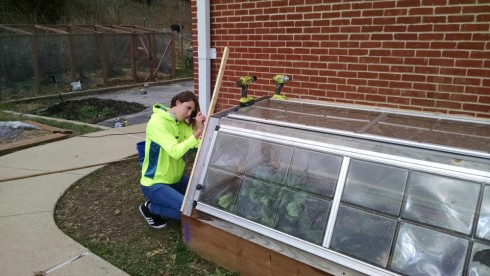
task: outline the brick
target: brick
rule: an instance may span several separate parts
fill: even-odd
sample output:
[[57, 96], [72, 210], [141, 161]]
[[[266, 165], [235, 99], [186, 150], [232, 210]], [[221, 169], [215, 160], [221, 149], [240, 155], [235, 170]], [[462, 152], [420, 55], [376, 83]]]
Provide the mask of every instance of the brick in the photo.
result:
[[361, 26], [341, 26], [340, 29], [341, 32], [344, 33], [360, 33], [361, 31]]
[[429, 59], [427, 58], [405, 58], [404, 60], [404, 64], [413, 65], [428, 65], [429, 61]]
[[[406, 48], [409, 49], [429, 49], [430, 47], [430, 43], [428, 42], [410, 41], [407, 41], [406, 44]], [[418, 54], [418, 53], [425, 54], [431, 53], [432, 55], [435, 53], [439, 53], [439, 57], [440, 55], [440, 51], [433, 51], [429, 50], [427, 51], [423, 51], [417, 50], [417, 56]]]
[[473, 15], [458, 15], [456, 16], [448, 16], [448, 22], [452, 23], [461, 22], [471, 22], [475, 21], [475, 16]]
[[457, 14], [461, 13], [462, 9], [462, 7], [460, 6], [446, 6], [444, 7], [436, 7], [435, 10], [435, 14]]
[[476, 21], [479, 22], [489, 22], [490, 20], [490, 14], [480, 14], [476, 16]]
[[459, 32], [461, 27], [460, 24], [435, 24], [433, 27], [433, 31], [436, 32]]
[[421, 22], [421, 17], [417, 16], [411, 16], [407, 17], [397, 17], [396, 20], [396, 24], [416, 24]]
[[484, 31], [488, 31], [489, 29], [489, 24], [462, 24], [461, 27], [461, 31], [464, 32], [469, 32]]
[[384, 11], [384, 15], [385, 17], [396, 16], [407, 15], [407, 9], [385, 9]]
[[392, 88], [409, 89], [413, 88], [412, 87], [412, 83], [410, 82], [405, 82], [391, 81], [389, 87]]
[[427, 82], [431, 83], [448, 84], [452, 84], [453, 82], [453, 78], [451, 77], [443, 76], [439, 75], [433, 76], [429, 75], [428, 77], [427, 75]]
[[415, 51], [413, 50], [392, 50], [392, 56], [397, 57], [414, 57], [415, 55]]
[[393, 40], [393, 34], [372, 34], [371, 36], [371, 40]]
[[368, 80], [368, 86], [375, 87], [388, 87], [389, 85], [389, 81], [381, 80]]
[[394, 65], [392, 66], [391, 67], [391, 72], [408, 73], [413, 73], [414, 68], [412, 66]]
[[479, 98], [478, 103], [485, 104], [490, 104], [490, 97], [486, 97], [482, 96], [480, 97]]
[[400, 104], [404, 105], [408, 105], [410, 103], [410, 99], [406, 98], [398, 97], [387, 97], [386, 101], [392, 103]]
[[455, 62], [455, 66], [460, 67], [464, 67], [466, 68], [471, 67], [475, 67], [482, 68], [484, 63], [483, 60], [476, 60], [464, 59], [462, 60], [456, 60]]
[[409, 90], [401, 90], [400, 93], [401, 96], [406, 97], [410, 97], [425, 98], [427, 95], [427, 93], [423, 91]]
[[470, 58], [475, 59], [490, 59], [490, 51], [471, 51]]
[[396, 23], [396, 17], [377, 17], [373, 19], [373, 24], [376, 25], [391, 25]]
[[404, 74], [402, 76], [402, 81], [422, 82], [425, 82], [426, 78], [426, 76], [424, 75], [405, 74]]
[[429, 8], [423, 7], [425, 8], [413, 8], [409, 9], [409, 15], [432, 15], [434, 14], [434, 10], [433, 8]]
[[359, 79], [347, 79], [347, 83], [348, 85], [365, 86], [367, 84], [367, 80]]
[[431, 91], [435, 91], [437, 86], [435, 84], [427, 83], [414, 83], [413, 88], [414, 89], [418, 90]]
[[395, 2], [397, 1], [377, 1], [373, 2], [373, 9], [379, 9], [394, 8], [395, 6]]
[[445, 16], [425, 16], [421, 19], [423, 19], [423, 23], [446, 23], [447, 21], [447, 17]]
[[422, 6], [444, 6], [448, 3], [445, 2], [448, 0], [422, 0]]
[[476, 50], [484, 50], [485, 48], [485, 42], [459, 42], [456, 47], [458, 49]]
[[[415, 54], [418, 57], [441, 57], [442, 55], [442, 51], [434, 50], [417, 50]], [[409, 44], [407, 42], [407, 48], [422, 48], [420, 49], [429, 48], [427, 47], [422, 47], [425, 45], [429, 46], [428, 45], [428, 43], [422, 43], [422, 44], [415, 42], [415, 45]]]
[[430, 48], [433, 49], [455, 49], [457, 44], [456, 42], [431, 42], [431, 44]]
[[477, 78], [454, 78], [453, 82], [454, 84], [469, 85], [473, 85], [477, 86], [481, 85], [481, 79]]
[[462, 105], [463, 104], [455, 102], [447, 101], [436, 101], [436, 105], [435, 106], [440, 108], [449, 109], [461, 109]]
[[397, 1], [396, 2], [396, 6], [399, 7], [410, 7], [419, 6], [421, 5], [421, 1], [419, 0], [399, 0]]
[[463, 93], [465, 88], [464, 86], [458, 85], [457, 85], [439, 84], [437, 88], [438, 88], [438, 91], [450, 92], [451, 93]]
[[469, 51], [461, 51], [455, 50], [457, 51], [447, 50], [443, 50], [442, 53], [442, 57], [449, 58], [467, 59], [470, 55]]
[[[347, 78], [347, 84], [349, 84], [349, 80], [353, 80], [352, 79], [357, 77], [357, 72], [345, 71], [340, 71], [337, 73], [337, 77]], [[364, 81], [365, 83], [365, 80], [361, 80]], [[356, 78], [355, 80], [357, 80]]]
[[471, 40], [472, 36], [472, 34], [470, 33], [446, 33], [445, 36], [445, 40]]
[[[414, 73], [423, 74], [439, 74], [440, 67], [428, 66], [415, 66], [415, 68]], [[431, 65], [433, 64], [428, 64]]]
[[454, 101], [463, 102], [469, 102], [473, 103], [477, 101], [478, 97], [479, 96], [474, 95], [462, 94], [452, 94], [451, 93], [450, 100]]
[[397, 40], [416, 40], [418, 39], [418, 35], [417, 34], [409, 33], [396, 33], [398, 34], [394, 34], [394, 39]]
[[466, 69], [461, 68], [457, 68], [443, 67], [444, 68], [440, 68], [440, 74], [445, 75], [466, 76]]
[[379, 9], [374, 9], [372, 10], [363, 10], [362, 13], [362, 17], [376, 17], [383, 16], [384, 14], [383, 10]]
[[435, 106], [435, 102], [434, 100], [426, 99], [419, 99], [413, 98], [410, 100], [410, 104], [412, 105], [419, 106], [426, 106], [431, 107]]
[[490, 87], [482, 87], [466, 86], [464, 92], [470, 94], [488, 95], [489, 95]]
[[382, 80], [393, 80], [398, 81], [396, 80], [401, 80], [401, 74], [387, 73], [380, 73], [379, 75], [379, 79]]
[[372, 49], [374, 50], [370, 50], [370, 55], [373, 56], [389, 56], [391, 55], [391, 51], [390, 50], [386, 50], [380, 49], [382, 50]]
[[372, 25], [373, 23], [373, 18], [352, 18], [351, 21], [351, 25]]
[[469, 68], [471, 69], [467, 69], [467, 76], [470, 77], [479, 77], [490, 78], [490, 70], [480, 69], [473, 69]]
[[[470, 40], [476, 41], [482, 40], [483, 41], [490, 41], [490, 33], [473, 33], [472, 39]], [[467, 39], [469, 40], [471, 39]]]
[[384, 32], [406, 32], [407, 30], [407, 26], [405, 25], [387, 25], [385, 26], [384, 27]]
[[427, 98], [441, 100], [449, 100], [451, 94], [449, 93], [431, 92], [427, 92]]

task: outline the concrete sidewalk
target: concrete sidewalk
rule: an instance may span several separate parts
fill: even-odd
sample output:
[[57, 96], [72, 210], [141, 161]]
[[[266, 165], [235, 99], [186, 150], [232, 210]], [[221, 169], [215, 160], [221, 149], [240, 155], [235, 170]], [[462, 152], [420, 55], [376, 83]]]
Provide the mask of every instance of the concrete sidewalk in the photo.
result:
[[[58, 199], [68, 187], [81, 178], [102, 166], [94, 167], [15, 180], [0, 182], [0, 275], [32, 275], [36, 272], [43, 271], [50, 275], [128, 275], [92, 253], [59, 230], [54, 221], [54, 208]], [[85, 135], [98, 138], [75, 137], [27, 149], [0, 157], [0, 180], [91, 165], [119, 160], [132, 155], [137, 154], [136, 143], [144, 140], [146, 123], [131, 126], [102, 131]]]

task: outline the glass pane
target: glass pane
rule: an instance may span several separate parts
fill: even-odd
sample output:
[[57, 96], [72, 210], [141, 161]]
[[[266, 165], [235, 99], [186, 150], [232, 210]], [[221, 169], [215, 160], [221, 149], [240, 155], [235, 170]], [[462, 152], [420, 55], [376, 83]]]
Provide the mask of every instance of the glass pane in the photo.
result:
[[279, 184], [283, 184], [285, 179], [290, 160], [292, 155], [293, 149], [292, 147], [257, 141], [254, 141], [247, 166], [246, 175], [264, 180], [267, 182], [273, 182]]
[[329, 215], [331, 205], [330, 201], [323, 200], [298, 192], [285, 190], [280, 201], [278, 214], [275, 225], [275, 229], [292, 235], [319, 245], [323, 242], [323, 238], [327, 220]]
[[490, 275], [490, 246], [479, 243], [474, 243], [471, 255], [471, 261], [468, 268], [468, 275], [475, 276], [486, 276]]
[[484, 194], [481, 206], [480, 215], [478, 222], [478, 224], [476, 234], [478, 237], [490, 240], [490, 186], [486, 185], [488, 186], [485, 186]]
[[391, 267], [395, 271], [409, 275], [442, 275], [446, 276], [453, 275], [462, 275], [468, 244], [467, 240], [417, 226], [404, 223], [401, 223], [396, 243], [393, 257]]
[[455, 133], [463, 134], [468, 135], [472, 135], [489, 138], [490, 136], [490, 125], [486, 124], [471, 123], [443, 120], [436, 126], [435, 130], [439, 131]]
[[470, 233], [480, 190], [480, 185], [473, 182], [430, 174], [414, 172], [411, 177], [407, 193], [406, 203], [404, 209], [403, 217], [406, 218], [441, 227], [468, 234]]
[[203, 185], [204, 187], [199, 196], [199, 201], [224, 210], [231, 211], [234, 206], [237, 193], [240, 185], [241, 179], [240, 177], [232, 175], [226, 172], [213, 169], [209, 168], [206, 175]]
[[210, 165], [216, 167], [235, 172], [242, 174], [245, 170], [247, 157], [250, 150], [251, 145], [251, 141], [245, 138], [227, 134], [220, 132], [217, 136], [212, 155], [210, 161]]
[[352, 160], [349, 167], [346, 183], [342, 197], [342, 201], [351, 203], [394, 215], [398, 215], [400, 210], [404, 191], [408, 175], [408, 171], [404, 169], [368, 162], [357, 160]]
[[401, 115], [395, 114], [390, 114], [380, 122], [387, 124], [399, 126], [411, 127], [416, 128], [421, 128], [426, 129], [426, 131], [432, 128], [438, 121], [438, 119], [418, 117], [414, 116]]
[[390, 250], [393, 240], [396, 224], [396, 220], [390, 219], [370, 213], [345, 206], [340, 207], [331, 242], [331, 247], [340, 251], [364, 260], [381, 266], [386, 267]]
[[277, 209], [278, 201], [281, 195], [282, 189], [265, 183], [261, 181], [248, 178], [245, 178], [240, 189], [235, 210], [235, 213], [245, 218], [267, 226], [272, 227], [273, 225]]
[[326, 196], [333, 197], [342, 160], [342, 157], [333, 155], [299, 149], [295, 149], [289, 172], [286, 181], [286, 185], [292, 188]]
[[388, 124], [378, 123], [367, 131], [366, 130], [366, 134], [370, 134], [399, 139], [419, 142], [423, 140], [426, 135], [427, 135], [428, 131], [427, 129], [421, 129], [402, 126]]

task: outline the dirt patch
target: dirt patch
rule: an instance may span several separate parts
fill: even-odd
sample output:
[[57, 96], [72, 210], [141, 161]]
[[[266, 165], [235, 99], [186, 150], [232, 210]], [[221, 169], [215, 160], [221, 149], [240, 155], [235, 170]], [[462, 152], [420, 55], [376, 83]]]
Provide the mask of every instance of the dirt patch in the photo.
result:
[[135, 113], [140, 112], [147, 108], [143, 105], [138, 103], [113, 100], [109, 99], [88, 98], [86, 99], [69, 101], [58, 103], [47, 108], [47, 109], [37, 112], [39, 115], [83, 122], [94, 124], [108, 119]]

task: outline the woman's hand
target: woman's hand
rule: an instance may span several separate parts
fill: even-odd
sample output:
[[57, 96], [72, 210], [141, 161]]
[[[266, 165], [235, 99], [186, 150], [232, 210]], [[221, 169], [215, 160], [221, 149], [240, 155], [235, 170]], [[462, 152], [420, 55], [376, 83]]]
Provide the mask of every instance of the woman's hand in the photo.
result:
[[196, 115], [195, 120], [196, 124], [196, 128], [193, 133], [193, 134], [196, 139], [201, 137], [202, 133], [204, 130], [204, 124], [206, 120], [206, 119], [205, 115], [200, 112]]

